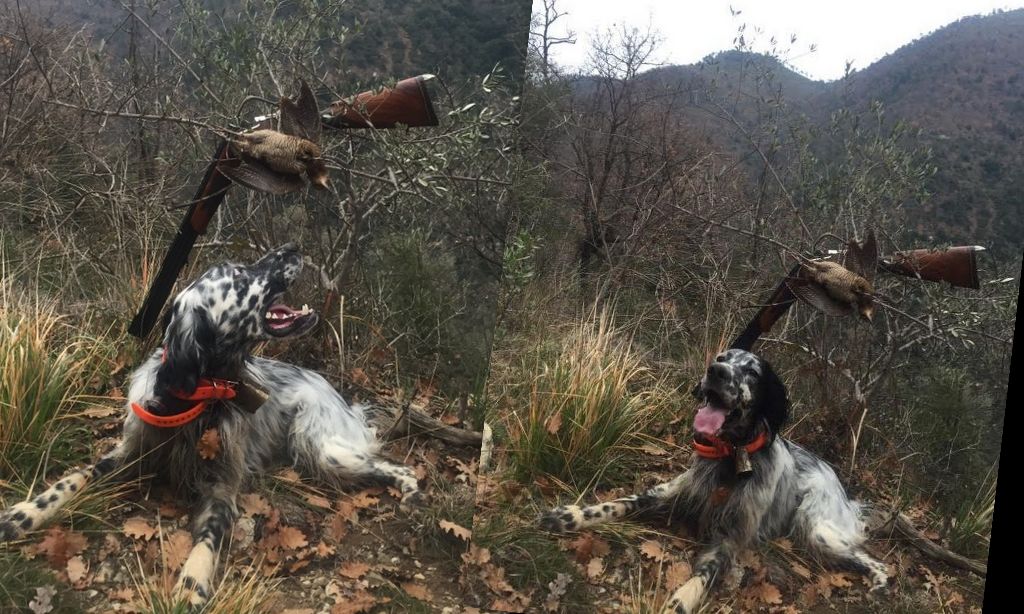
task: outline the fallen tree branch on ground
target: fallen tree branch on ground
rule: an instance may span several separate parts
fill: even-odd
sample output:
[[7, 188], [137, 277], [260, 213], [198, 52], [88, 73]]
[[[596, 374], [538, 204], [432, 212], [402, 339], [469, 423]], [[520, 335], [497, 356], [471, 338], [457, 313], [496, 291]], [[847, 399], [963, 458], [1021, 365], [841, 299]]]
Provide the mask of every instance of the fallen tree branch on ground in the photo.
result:
[[925, 536], [922, 532], [915, 528], [908, 517], [901, 513], [897, 512], [890, 514], [879, 510], [874, 515], [873, 521], [868, 521], [871, 526], [870, 532], [876, 536], [880, 536], [884, 533], [890, 538], [894, 530], [900, 534], [908, 540], [925, 555], [958, 568], [964, 569], [984, 578], [987, 572], [987, 567], [986, 563], [965, 557], [941, 546]]
[[391, 439], [406, 436], [412, 434], [430, 436], [455, 445], [464, 446], [481, 447], [483, 433], [450, 426], [424, 413], [409, 407], [404, 408], [381, 405], [375, 405], [370, 410], [373, 415], [372, 420], [383, 426], [380, 430], [385, 433], [384, 438]]

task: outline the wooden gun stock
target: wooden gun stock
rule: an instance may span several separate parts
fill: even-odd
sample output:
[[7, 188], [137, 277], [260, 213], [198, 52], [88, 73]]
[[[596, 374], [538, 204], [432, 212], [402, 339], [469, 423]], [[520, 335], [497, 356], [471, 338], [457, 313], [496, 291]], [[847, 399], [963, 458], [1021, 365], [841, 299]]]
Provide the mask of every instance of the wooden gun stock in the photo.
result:
[[210, 220], [223, 200], [228, 189], [233, 183], [217, 170], [218, 162], [230, 156], [227, 141], [221, 141], [179, 229], [172, 242], [142, 306], [128, 327], [128, 333], [139, 338], [145, 338], [154, 326], [181, 270], [185, 264], [197, 237], [205, 232]]
[[[221, 141], [181, 225], [165, 257], [141, 308], [128, 327], [128, 333], [139, 338], [145, 338], [154, 326], [181, 270], [185, 265], [197, 237], [205, 232], [208, 224], [233, 183], [217, 170], [217, 164], [231, 156], [226, 141]], [[402, 125], [410, 127], [437, 126], [438, 121], [425, 83], [429, 76], [418, 76], [397, 82], [396, 87], [360, 93], [348, 100], [331, 103], [327, 113], [320, 116], [322, 125], [334, 128], [364, 128], [387, 129]], [[265, 123], [271, 119], [259, 118]]]
[[[796, 299], [792, 291], [784, 279], [774, 291], [768, 300], [758, 311], [747, 326], [735, 340], [728, 347], [750, 351], [761, 335], [768, 332], [772, 327], [784, 314]], [[799, 274], [801, 265], [797, 263], [789, 272], [786, 278], [795, 277]]]
[[323, 125], [334, 128], [392, 128], [400, 125], [415, 127], [437, 126], [438, 122], [426, 84], [427, 76], [418, 76], [400, 81], [394, 87], [361, 93], [349, 99], [335, 102], [330, 105], [327, 114], [322, 117]]
[[943, 250], [919, 249], [896, 253], [892, 256], [881, 260], [878, 268], [890, 273], [937, 282], [947, 282], [954, 286], [975, 289], [980, 289], [976, 253], [985, 249], [979, 246], [957, 246]]
[[[879, 260], [877, 270], [899, 275], [938, 282], [947, 282], [955, 286], [976, 289], [980, 287], [977, 265], [976, 253], [985, 249], [978, 246], [957, 246], [944, 250], [918, 249], [897, 253]], [[783, 280], [747, 326], [729, 347], [749, 351], [761, 335], [768, 332], [784, 314], [796, 299], [787, 283]], [[799, 272], [800, 264], [796, 264], [786, 277], [795, 277]]]

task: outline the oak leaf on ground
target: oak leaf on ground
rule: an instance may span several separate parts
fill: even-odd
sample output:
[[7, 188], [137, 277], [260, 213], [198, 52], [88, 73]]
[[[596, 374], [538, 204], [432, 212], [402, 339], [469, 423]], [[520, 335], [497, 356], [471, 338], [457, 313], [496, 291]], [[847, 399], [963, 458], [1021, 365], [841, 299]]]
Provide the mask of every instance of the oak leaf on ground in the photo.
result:
[[127, 519], [123, 525], [123, 532], [128, 536], [134, 539], [150, 540], [156, 534], [157, 528], [144, 518], [136, 516]]
[[416, 582], [406, 582], [401, 585], [402, 590], [407, 594], [421, 601], [433, 601], [433, 597], [427, 587]]
[[216, 427], [210, 427], [205, 430], [199, 440], [196, 447], [200, 457], [206, 460], [210, 460], [214, 459], [219, 455], [221, 446], [219, 431]]
[[87, 540], [83, 534], [72, 531], [66, 531], [58, 525], [47, 530], [45, 537], [36, 545], [32, 547], [32, 552], [36, 554], [43, 554], [54, 569], [61, 569], [66, 565], [69, 559], [81, 553], [86, 548]]
[[439, 526], [443, 531], [448, 532], [464, 541], [470, 541], [472, 535], [472, 531], [456, 523], [446, 520], [439, 520]]
[[652, 540], [647, 540], [642, 543], [640, 548], [641, 554], [657, 562], [663, 562], [667, 560], [668, 556], [659, 542]]
[[350, 561], [343, 564], [339, 569], [339, 574], [350, 579], [357, 579], [367, 573], [370, 569], [370, 565], [363, 563]]

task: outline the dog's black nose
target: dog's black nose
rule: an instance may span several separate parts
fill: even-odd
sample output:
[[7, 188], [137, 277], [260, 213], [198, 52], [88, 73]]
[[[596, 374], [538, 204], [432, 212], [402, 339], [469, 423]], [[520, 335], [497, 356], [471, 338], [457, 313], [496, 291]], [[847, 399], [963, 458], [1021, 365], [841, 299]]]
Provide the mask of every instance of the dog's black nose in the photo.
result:
[[709, 365], [706, 374], [709, 379], [721, 379], [728, 373], [729, 369], [726, 364], [720, 362], [716, 362]]

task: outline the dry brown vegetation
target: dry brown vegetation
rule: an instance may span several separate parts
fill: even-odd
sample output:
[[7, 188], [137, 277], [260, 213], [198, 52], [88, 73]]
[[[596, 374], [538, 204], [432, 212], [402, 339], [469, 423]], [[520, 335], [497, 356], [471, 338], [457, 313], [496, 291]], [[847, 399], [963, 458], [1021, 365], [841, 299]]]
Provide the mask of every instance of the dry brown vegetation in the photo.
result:
[[[920, 202], [928, 203], [934, 160], [916, 130], [878, 105], [839, 110], [821, 126], [802, 116], [789, 97], [808, 93], [778, 73], [783, 48], [768, 56], [748, 55], [753, 27], [736, 38], [741, 51], [705, 64], [700, 79], [672, 79], [670, 69], [644, 72], [657, 53], [657, 34], [614, 28], [595, 43], [586, 75], [565, 74], [543, 61], [553, 43], [542, 39], [545, 21], [558, 17], [556, 2], [544, 2], [548, 12], [535, 16], [535, 43], [521, 133], [535, 166], [525, 173], [509, 238], [490, 389], [496, 442], [494, 470], [483, 476], [474, 546], [486, 550], [488, 566], [506, 570], [506, 588], [485, 581], [499, 607], [511, 598], [553, 611], [656, 611], [672, 588], [684, 582], [700, 546], [676, 526], [627, 523], [560, 539], [536, 530], [536, 514], [559, 503], [605, 501], [669, 479], [686, 465], [692, 413], [686, 395], [709, 358], [734, 338], [792, 265], [792, 254], [840, 248], [874, 228], [884, 253], [921, 245], [913, 220]], [[886, 510], [900, 509], [934, 542], [973, 558], [986, 559], [1016, 303], [1018, 259], [983, 258], [981, 290], [977, 292], [882, 275], [875, 280], [882, 307], [873, 324], [823, 316], [798, 303], [755, 348], [781, 371], [794, 402], [793, 419], [784, 433], [832, 463], [853, 496]], [[707, 611], [973, 611], [980, 607], [983, 578], [925, 557], [897, 535], [882, 533], [870, 546], [894, 570], [895, 590], [880, 601], [867, 600], [861, 579], [817, 566], [785, 539], [743, 556], [741, 577], [711, 600]], [[647, 392], [661, 400], [624, 438], [637, 443], [594, 476], [572, 470], [573, 440], [594, 433], [588, 426]], [[576, 416], [578, 399], [591, 399], [589, 367], [565, 360], [580, 321], [589, 326], [590, 348], [602, 348], [598, 363], [632, 355], [650, 377], [585, 408], [597, 415]], [[538, 391], [545, 391], [544, 407], [564, 408], [556, 415], [538, 409]], [[616, 314], [607, 328], [595, 314], [604, 308]], [[617, 342], [599, 341], [610, 332]], [[537, 462], [546, 453], [560, 458]]]
[[[1, 3], [0, 26], [0, 361], [4, 379], [0, 389], [0, 508], [19, 500], [54, 477], [108, 449], [118, 432], [127, 375], [158, 341], [159, 331], [141, 343], [122, 332], [142, 300], [223, 130], [245, 129], [256, 115], [272, 112], [279, 95], [294, 96], [298, 77], [310, 82], [322, 104], [411, 75], [350, 63], [345, 42], [361, 35], [342, 26], [380, 7], [378, 2], [244, 2], [230, 12], [203, 2], [114, 2], [102, 8], [115, 22], [82, 28], [70, 12], [53, 17], [51, 3], [29, 6], [12, 0]], [[492, 329], [512, 155], [516, 81], [487, 58], [507, 54], [519, 6], [489, 14], [506, 28], [510, 37], [448, 29], [451, 42], [487, 35], [492, 49], [473, 58], [493, 72], [480, 74], [476, 64], [437, 59], [431, 89], [441, 126], [433, 129], [335, 132], [324, 137], [332, 189], [274, 198], [233, 187], [179, 279], [189, 280], [211, 263], [228, 259], [245, 261], [289, 240], [301, 244], [311, 272], [291, 291], [322, 311], [324, 323], [316, 333], [286, 346], [268, 346], [259, 350], [319, 371], [352, 398], [394, 408], [410, 407], [453, 426], [477, 431], [483, 418], [480, 399]], [[467, 602], [449, 580], [457, 575], [471, 524], [478, 449], [411, 434], [386, 422], [387, 454], [414, 467], [431, 500], [430, 508], [411, 518], [397, 513], [397, 500], [382, 490], [323, 491], [286, 473], [253, 485], [222, 569], [223, 579], [208, 611], [231, 612], [308, 608], [336, 611], [423, 611]], [[168, 499], [159, 488], [128, 486], [127, 492], [93, 487], [48, 530], [0, 549], [0, 611], [179, 611], [168, 590], [190, 542], [188, 502]], [[208, 432], [196, 453], [215, 458], [219, 441]], [[396, 26], [408, 12], [393, 15], [383, 27]]]

